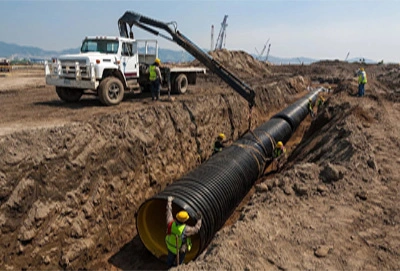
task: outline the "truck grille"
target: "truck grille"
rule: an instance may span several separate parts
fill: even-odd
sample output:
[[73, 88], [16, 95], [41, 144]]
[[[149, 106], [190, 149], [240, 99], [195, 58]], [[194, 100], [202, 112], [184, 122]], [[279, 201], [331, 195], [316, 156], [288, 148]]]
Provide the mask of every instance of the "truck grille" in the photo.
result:
[[62, 76], [66, 78], [75, 78], [76, 76], [76, 64], [74, 63], [78, 62], [79, 63], [80, 77], [85, 78], [89, 78], [90, 76], [89, 72], [89, 68], [90, 67], [86, 66], [86, 61], [84, 60], [64, 60], [66, 61], [61, 60]]

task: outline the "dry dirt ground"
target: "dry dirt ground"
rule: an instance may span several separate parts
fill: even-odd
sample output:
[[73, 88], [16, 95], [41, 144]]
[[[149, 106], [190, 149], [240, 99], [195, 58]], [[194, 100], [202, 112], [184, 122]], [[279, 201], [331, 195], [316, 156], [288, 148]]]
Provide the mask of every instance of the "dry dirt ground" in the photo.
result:
[[[59, 100], [53, 88], [45, 85], [42, 69], [13, 71], [9, 74], [0, 74], [0, 253], [0, 269], [52, 270], [59, 269], [105, 269], [110, 270], [165, 269], [165, 264], [154, 257], [144, 248], [136, 231], [135, 212], [144, 200], [158, 193], [169, 184], [210, 157], [212, 143], [218, 133], [224, 132], [232, 142], [248, 129], [249, 113], [247, 102], [212, 74], [202, 76], [186, 95], [174, 96], [175, 100], [152, 102], [148, 94], [129, 95], [117, 107], [103, 107], [95, 97], [84, 97], [79, 103], [65, 104]], [[308, 87], [331, 86], [333, 92], [326, 95], [327, 101], [314, 120], [307, 118], [288, 144], [289, 154], [287, 162], [280, 172], [272, 173], [267, 170], [204, 252], [194, 262], [178, 267], [183, 270], [203, 269], [208, 270], [393, 270], [400, 269], [400, 209], [399, 205], [400, 127], [400, 70], [398, 65], [365, 65], [370, 80], [366, 88], [366, 97], [355, 97], [357, 85], [354, 73], [359, 65], [333, 61], [320, 62], [311, 65], [271, 66], [259, 62], [243, 52], [215, 52], [215, 57], [256, 90], [257, 97], [251, 120], [252, 129], [305, 93]]]

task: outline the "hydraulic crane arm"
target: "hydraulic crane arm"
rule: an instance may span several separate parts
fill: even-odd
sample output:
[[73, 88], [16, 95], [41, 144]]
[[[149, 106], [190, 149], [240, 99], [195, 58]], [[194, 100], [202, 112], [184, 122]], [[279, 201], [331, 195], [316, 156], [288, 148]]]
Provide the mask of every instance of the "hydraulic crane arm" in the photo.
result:
[[[176, 22], [166, 23], [149, 18], [135, 12], [127, 11], [118, 21], [119, 30], [122, 37], [129, 37], [127, 24], [130, 28], [134, 25], [151, 33], [157, 36], [160, 36], [176, 43], [179, 45], [213, 72], [216, 74], [230, 86], [244, 98], [248, 101], [250, 108], [254, 106], [255, 91], [247, 85], [201, 49], [177, 30], [177, 26]], [[166, 36], [153, 28], [151, 27], [159, 28], [167, 32], [171, 37]]]

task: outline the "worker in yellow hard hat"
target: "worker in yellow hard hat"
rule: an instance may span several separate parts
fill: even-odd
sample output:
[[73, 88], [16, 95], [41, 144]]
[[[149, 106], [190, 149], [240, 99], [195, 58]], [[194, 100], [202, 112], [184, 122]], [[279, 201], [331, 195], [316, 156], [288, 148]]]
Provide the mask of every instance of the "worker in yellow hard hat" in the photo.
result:
[[149, 79], [151, 86], [152, 101], [153, 100], [159, 100], [160, 96], [160, 90], [162, 79], [163, 81], [160, 69], [161, 62], [159, 58], [156, 58], [153, 64], [149, 66], [148, 70], [147, 71], [149, 74]]
[[220, 152], [225, 148], [225, 141], [226, 137], [224, 133], [220, 133], [217, 137], [217, 138], [214, 144], [213, 150], [213, 154]]
[[367, 84], [367, 75], [363, 67], [362, 66], [359, 70], [358, 75], [358, 96], [360, 97], [364, 96], [365, 92], [365, 84]]
[[277, 158], [286, 153], [286, 149], [285, 146], [284, 146], [282, 141], [278, 141], [276, 144], [276, 145], [273, 151], [273, 158]]
[[276, 170], [279, 170], [281, 167], [283, 163], [284, 158], [286, 158], [286, 149], [282, 141], [278, 141], [276, 144], [274, 149], [273, 150], [273, 167], [276, 167]]
[[175, 198], [169, 195], [166, 210], [167, 234], [165, 240], [168, 249], [167, 264], [168, 268], [182, 264], [186, 255], [186, 252], [190, 251], [192, 245], [190, 236], [197, 234], [201, 227], [202, 221], [202, 216], [200, 212], [197, 213], [197, 220], [196, 225], [192, 227], [185, 224], [190, 218], [188, 213], [184, 209], [176, 214], [176, 220], [173, 219], [172, 210], [172, 202]]

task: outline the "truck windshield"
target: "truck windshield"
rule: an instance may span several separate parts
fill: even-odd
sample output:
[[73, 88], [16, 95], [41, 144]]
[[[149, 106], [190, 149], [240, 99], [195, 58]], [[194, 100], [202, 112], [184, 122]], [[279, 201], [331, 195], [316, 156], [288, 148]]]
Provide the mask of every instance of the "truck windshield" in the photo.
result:
[[88, 52], [92, 52], [109, 53], [116, 54], [118, 51], [119, 41], [117, 40], [105, 40], [101, 39], [103, 40], [84, 40], [84, 41], [81, 48], [81, 52], [83, 53]]

